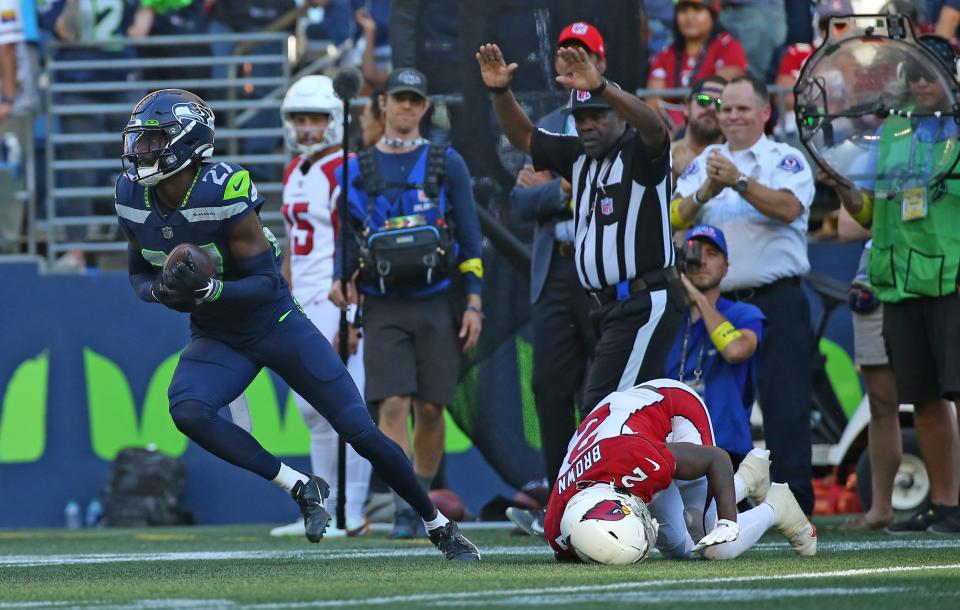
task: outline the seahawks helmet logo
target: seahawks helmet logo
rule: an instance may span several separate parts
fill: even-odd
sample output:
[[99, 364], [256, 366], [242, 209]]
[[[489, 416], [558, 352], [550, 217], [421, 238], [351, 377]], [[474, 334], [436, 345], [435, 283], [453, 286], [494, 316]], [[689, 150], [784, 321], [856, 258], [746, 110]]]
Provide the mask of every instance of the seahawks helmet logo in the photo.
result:
[[180, 121], [191, 120], [208, 126], [213, 128], [214, 118], [211, 110], [203, 105], [196, 102], [190, 102], [188, 103], [178, 103], [173, 106], [172, 111], [175, 118]]

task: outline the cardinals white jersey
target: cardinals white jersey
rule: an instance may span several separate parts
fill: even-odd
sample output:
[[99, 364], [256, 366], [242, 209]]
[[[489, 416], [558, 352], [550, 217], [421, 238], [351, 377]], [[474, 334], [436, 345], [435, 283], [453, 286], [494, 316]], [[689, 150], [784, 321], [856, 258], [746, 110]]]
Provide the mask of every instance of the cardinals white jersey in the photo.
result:
[[282, 201], [282, 213], [288, 234], [293, 295], [304, 306], [319, 301], [326, 300], [332, 283], [334, 264], [335, 241], [338, 230], [336, 204], [339, 191], [339, 174], [342, 163], [342, 152], [338, 150], [310, 164], [304, 156], [298, 156], [292, 161], [285, 172]]

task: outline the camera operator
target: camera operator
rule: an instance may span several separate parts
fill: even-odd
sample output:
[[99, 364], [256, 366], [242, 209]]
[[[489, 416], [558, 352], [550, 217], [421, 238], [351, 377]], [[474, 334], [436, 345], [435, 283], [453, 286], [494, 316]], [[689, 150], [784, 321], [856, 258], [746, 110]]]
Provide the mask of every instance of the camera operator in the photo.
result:
[[[930, 504], [908, 519], [886, 527], [888, 533], [931, 532], [949, 534], [960, 533], [958, 458], [960, 452], [955, 407], [947, 401], [960, 398], [960, 372], [957, 348], [960, 344], [960, 298], [957, 288], [960, 249], [960, 180], [948, 177], [934, 186], [923, 173], [933, 157], [940, 158], [957, 143], [958, 134], [939, 67], [954, 72], [952, 52], [941, 57], [944, 66], [927, 65], [911, 57], [897, 67], [911, 97], [907, 116], [890, 115], [878, 130], [863, 174], [872, 178], [853, 183], [824, 176], [824, 182], [835, 188], [845, 209], [860, 225], [871, 228], [873, 240], [868, 266], [869, 281], [877, 298], [883, 303], [883, 333], [895, 377], [898, 402], [913, 403], [915, 428], [931, 483]], [[932, 41], [921, 40], [935, 52]]]
[[727, 246], [724, 232], [710, 225], [699, 225], [687, 231], [680, 258], [681, 277], [690, 305], [666, 362], [666, 376], [684, 382], [700, 394], [706, 404], [712, 420], [716, 445], [729, 453], [736, 466], [753, 447], [749, 418], [753, 403], [758, 360], [754, 357], [760, 344], [765, 317], [756, 306], [723, 298], [720, 294], [720, 284], [728, 269]]
[[[348, 161], [349, 209], [359, 252], [337, 252], [336, 280], [345, 261], [348, 278], [356, 268], [363, 301], [365, 341], [366, 400], [378, 404], [380, 429], [411, 455], [408, 421], [412, 406], [414, 414], [413, 446], [414, 468], [422, 486], [427, 490], [436, 475], [443, 452], [445, 429], [443, 407], [454, 400], [461, 352], [474, 348], [482, 326], [482, 285], [481, 236], [468, 169], [459, 153], [420, 137], [419, 125], [430, 106], [425, 75], [409, 67], [392, 71], [380, 100], [386, 131], [375, 147]], [[423, 522], [398, 496], [392, 538], [424, 537]], [[343, 308], [357, 296], [342, 293], [339, 280], [334, 282], [329, 298]], [[458, 273], [466, 301], [465, 312], [451, 293], [453, 275]]]

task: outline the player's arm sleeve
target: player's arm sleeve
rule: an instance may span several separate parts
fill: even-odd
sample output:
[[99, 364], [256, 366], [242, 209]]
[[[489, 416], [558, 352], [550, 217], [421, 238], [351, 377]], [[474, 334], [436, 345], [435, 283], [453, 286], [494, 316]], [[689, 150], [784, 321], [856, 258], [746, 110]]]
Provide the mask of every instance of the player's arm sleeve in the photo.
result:
[[469, 294], [481, 294], [483, 282], [482, 245], [482, 237], [469, 173], [463, 158], [456, 151], [449, 150], [446, 156], [445, 182], [453, 220], [455, 237], [459, 247], [458, 258], [458, 268], [463, 280], [465, 292]]
[[275, 252], [265, 236], [258, 215], [249, 209], [234, 223], [229, 235], [229, 248], [241, 277], [236, 280], [224, 281], [219, 295], [211, 300], [226, 305], [253, 305], [272, 301], [276, 296], [276, 292], [282, 281], [282, 276], [278, 272]]
[[531, 155], [535, 170], [550, 170], [572, 182], [572, 170], [575, 162], [580, 153], [580, 145], [577, 136], [554, 134], [539, 128], [533, 131], [531, 138]]
[[123, 219], [119, 219], [120, 228], [128, 240], [128, 270], [129, 280], [135, 293], [140, 300], [149, 303], [158, 303], [152, 293], [151, 288], [157, 277], [157, 270], [143, 257], [138, 243], [133, 235], [126, 226]]

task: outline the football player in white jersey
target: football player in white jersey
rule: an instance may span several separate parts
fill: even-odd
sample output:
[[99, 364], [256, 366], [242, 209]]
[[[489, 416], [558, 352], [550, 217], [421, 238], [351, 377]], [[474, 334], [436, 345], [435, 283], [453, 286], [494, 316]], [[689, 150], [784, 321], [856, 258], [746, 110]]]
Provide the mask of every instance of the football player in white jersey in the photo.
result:
[[[286, 144], [297, 155], [285, 170], [282, 203], [282, 212], [289, 240], [284, 252], [283, 273], [290, 285], [293, 294], [311, 320], [328, 340], [337, 347], [339, 332], [340, 310], [327, 299], [333, 278], [335, 239], [339, 232], [337, 208], [339, 175], [343, 162], [341, 146], [343, 113], [341, 100], [335, 96], [331, 79], [325, 76], [312, 75], [301, 78], [289, 88], [281, 107]], [[326, 503], [329, 507], [337, 506], [337, 435], [329, 423], [297, 394], [296, 402], [311, 435], [311, 465], [314, 472], [330, 483], [331, 494]], [[346, 530], [329, 527], [325, 536], [359, 535], [367, 529], [363, 506], [367, 495], [371, 466], [348, 445], [346, 457], [346, 491], [345, 506]], [[348, 369], [362, 396], [364, 391], [363, 342], [351, 324]], [[301, 520], [270, 531], [275, 536], [304, 534]]]

